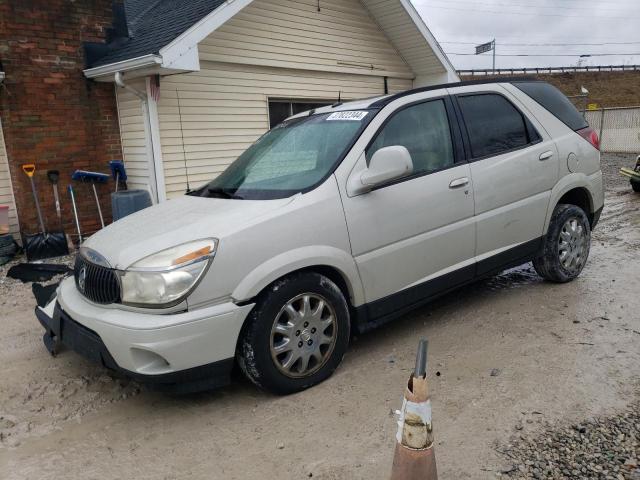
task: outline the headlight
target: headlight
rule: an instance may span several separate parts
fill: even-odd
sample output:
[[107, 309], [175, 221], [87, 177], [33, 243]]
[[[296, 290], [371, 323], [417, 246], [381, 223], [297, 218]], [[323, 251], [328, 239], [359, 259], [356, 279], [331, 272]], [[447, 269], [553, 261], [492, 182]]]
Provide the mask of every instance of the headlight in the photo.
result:
[[121, 277], [122, 289], [122, 303], [130, 306], [161, 307], [179, 303], [195, 286], [206, 270], [216, 251], [217, 243], [216, 239], [207, 239], [188, 243], [162, 251], [141, 260], [132, 265], [123, 272]]

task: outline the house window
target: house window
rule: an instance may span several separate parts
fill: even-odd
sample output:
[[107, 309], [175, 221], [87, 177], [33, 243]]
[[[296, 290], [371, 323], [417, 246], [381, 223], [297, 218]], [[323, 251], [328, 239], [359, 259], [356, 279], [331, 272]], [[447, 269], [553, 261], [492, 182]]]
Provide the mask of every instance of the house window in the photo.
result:
[[272, 128], [279, 124], [287, 118], [293, 115], [313, 109], [333, 104], [335, 101], [306, 101], [284, 100], [269, 100], [269, 114], [270, 128]]

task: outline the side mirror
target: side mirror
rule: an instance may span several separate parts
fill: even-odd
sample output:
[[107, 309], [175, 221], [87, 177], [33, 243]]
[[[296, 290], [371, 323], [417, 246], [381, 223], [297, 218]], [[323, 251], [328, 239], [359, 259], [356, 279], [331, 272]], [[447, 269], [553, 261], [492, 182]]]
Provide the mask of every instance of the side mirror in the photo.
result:
[[413, 164], [411, 156], [406, 147], [402, 146], [391, 146], [382, 148], [375, 152], [370, 161], [369, 167], [361, 174], [360, 179], [363, 186], [371, 188], [409, 175], [413, 172]]

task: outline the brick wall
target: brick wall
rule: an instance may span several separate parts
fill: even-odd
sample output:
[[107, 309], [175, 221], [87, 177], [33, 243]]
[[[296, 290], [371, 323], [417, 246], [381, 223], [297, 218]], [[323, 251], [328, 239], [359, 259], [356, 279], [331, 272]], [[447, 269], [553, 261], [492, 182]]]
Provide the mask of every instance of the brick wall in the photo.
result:
[[[102, 84], [90, 81], [83, 76], [84, 60], [83, 41], [101, 42], [112, 21], [112, 0], [0, 0], [0, 60], [6, 75], [4, 86], [0, 87], [0, 110], [17, 206], [22, 230], [26, 233], [39, 231], [36, 212], [28, 178], [21, 170], [21, 164], [34, 163], [37, 169], [35, 178], [45, 221], [50, 229], [59, 230], [51, 185], [47, 179], [46, 170], [59, 170], [61, 175], [59, 186], [64, 226], [68, 233], [75, 233], [71, 202], [67, 190], [73, 171], [80, 169], [108, 173], [108, 160], [122, 158], [113, 83]], [[90, 186], [74, 183], [83, 232], [92, 232], [98, 229], [99, 221]], [[111, 218], [110, 195], [113, 183], [98, 186], [105, 221]]]
[[[640, 106], [640, 71], [614, 72], [580, 72], [528, 75], [547, 81], [557, 87], [566, 95], [579, 95], [581, 86], [585, 86], [589, 92], [588, 103], [596, 103], [601, 107]], [[472, 80], [492, 77], [480, 76], [464, 76], [461, 80]], [[508, 78], [508, 75], [500, 75], [499, 78]]]

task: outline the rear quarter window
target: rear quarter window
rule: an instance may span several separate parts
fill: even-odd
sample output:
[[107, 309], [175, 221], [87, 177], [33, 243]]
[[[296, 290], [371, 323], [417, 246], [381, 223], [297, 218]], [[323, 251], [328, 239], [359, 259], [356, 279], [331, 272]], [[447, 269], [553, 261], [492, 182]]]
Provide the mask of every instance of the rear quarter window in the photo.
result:
[[575, 131], [588, 127], [588, 123], [567, 97], [559, 90], [555, 87], [545, 82], [513, 82], [513, 85], [522, 91], [546, 109], [570, 128]]
[[[529, 130], [527, 122], [523, 116], [507, 99], [500, 95], [489, 93], [458, 95], [458, 102], [463, 116], [469, 139], [473, 158], [481, 158], [498, 155], [524, 147], [533, 142]], [[540, 139], [536, 131], [536, 140]]]

